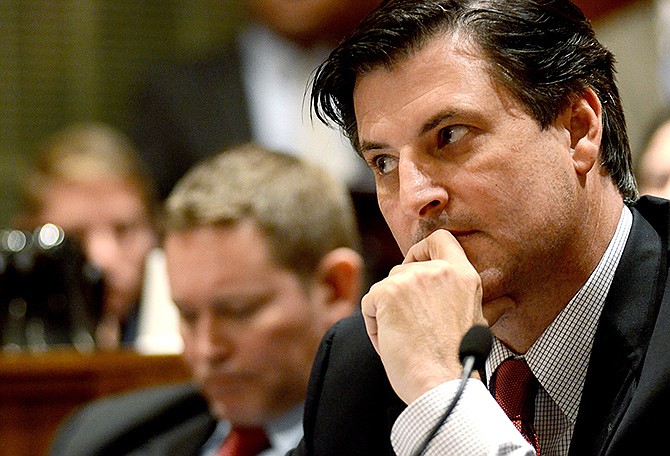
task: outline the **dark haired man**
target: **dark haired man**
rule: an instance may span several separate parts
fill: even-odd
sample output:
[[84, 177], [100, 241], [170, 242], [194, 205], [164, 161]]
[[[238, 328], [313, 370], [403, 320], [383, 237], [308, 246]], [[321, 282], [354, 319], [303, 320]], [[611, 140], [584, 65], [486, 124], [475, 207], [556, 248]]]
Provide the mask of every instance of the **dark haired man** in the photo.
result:
[[[667, 200], [637, 198], [623, 112], [615, 83], [613, 57], [598, 41], [582, 12], [568, 0], [389, 0], [365, 19], [356, 31], [333, 51], [316, 75], [313, 94], [317, 115], [340, 125], [375, 173], [379, 205], [406, 259], [371, 289], [362, 302], [363, 317], [336, 325], [327, 336], [316, 361], [305, 417], [305, 438], [296, 454], [388, 454], [390, 443], [397, 455], [412, 455], [428, 439], [427, 454], [475, 454], [612, 455], [655, 450], [666, 424], [661, 417], [670, 404], [670, 359], [664, 353], [670, 338], [670, 304], [666, 298], [669, 209]], [[480, 379], [469, 380], [461, 399], [433, 438], [430, 433], [455, 395], [461, 370], [457, 351], [462, 337], [474, 324], [488, 324], [496, 339]], [[519, 389], [521, 376], [529, 380], [516, 401], [521, 409], [513, 412], [504, 392]], [[351, 371], [370, 381], [353, 384], [344, 393], [336, 388]], [[406, 408], [387, 390], [389, 383]]]

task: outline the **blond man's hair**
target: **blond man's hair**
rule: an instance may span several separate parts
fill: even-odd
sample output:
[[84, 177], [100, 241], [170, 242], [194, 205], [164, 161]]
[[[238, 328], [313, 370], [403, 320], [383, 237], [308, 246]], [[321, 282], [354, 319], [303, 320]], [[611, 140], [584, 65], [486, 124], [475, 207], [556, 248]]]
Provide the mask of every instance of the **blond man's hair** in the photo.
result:
[[311, 275], [324, 255], [337, 248], [344, 247], [360, 250], [360, 243], [355, 214], [349, 193], [344, 184], [336, 180], [324, 170], [299, 158], [252, 144], [244, 144], [224, 151], [192, 168], [177, 184], [166, 201], [163, 227], [166, 234], [204, 225], [232, 225], [251, 219], [267, 236], [272, 254], [279, 265], [305, 278]]

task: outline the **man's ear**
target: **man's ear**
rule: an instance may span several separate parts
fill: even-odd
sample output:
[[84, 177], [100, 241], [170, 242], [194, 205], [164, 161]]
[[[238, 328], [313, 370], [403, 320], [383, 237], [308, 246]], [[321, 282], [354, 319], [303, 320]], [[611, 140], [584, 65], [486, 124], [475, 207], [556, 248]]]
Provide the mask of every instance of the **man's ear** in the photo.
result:
[[322, 304], [320, 311], [324, 312], [326, 323], [328, 327], [343, 318], [352, 314], [359, 307], [363, 272], [363, 260], [360, 254], [349, 248], [338, 248], [325, 255], [319, 263], [315, 276], [316, 283]]
[[581, 175], [586, 175], [594, 166], [597, 162], [600, 154], [600, 149], [602, 137], [602, 105], [595, 92], [588, 87], [579, 97], [575, 99], [566, 113], [569, 117], [567, 124], [570, 134], [572, 160], [576, 171]]

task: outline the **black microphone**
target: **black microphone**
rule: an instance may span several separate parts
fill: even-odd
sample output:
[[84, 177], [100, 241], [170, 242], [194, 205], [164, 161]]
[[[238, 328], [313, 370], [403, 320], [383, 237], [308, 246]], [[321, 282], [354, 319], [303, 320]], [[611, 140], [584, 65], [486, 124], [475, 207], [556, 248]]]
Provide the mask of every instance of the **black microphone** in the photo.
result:
[[454, 397], [443, 414], [438, 422], [433, 428], [427, 437], [417, 449], [413, 452], [413, 456], [420, 456], [424, 454], [431, 440], [432, 440], [455, 407], [462, 394], [468, 379], [474, 369], [480, 370], [483, 369], [487, 358], [491, 350], [493, 342], [492, 334], [489, 328], [483, 325], [475, 325], [468, 330], [462, 339], [459, 349], [459, 358], [463, 367], [462, 374], [458, 388]]
[[464, 367], [468, 361], [468, 358], [472, 358], [473, 368], [477, 370], [483, 369], [487, 358], [492, 348], [493, 340], [491, 331], [487, 326], [481, 325], [475, 325], [468, 330], [462, 340], [459, 349], [459, 358]]

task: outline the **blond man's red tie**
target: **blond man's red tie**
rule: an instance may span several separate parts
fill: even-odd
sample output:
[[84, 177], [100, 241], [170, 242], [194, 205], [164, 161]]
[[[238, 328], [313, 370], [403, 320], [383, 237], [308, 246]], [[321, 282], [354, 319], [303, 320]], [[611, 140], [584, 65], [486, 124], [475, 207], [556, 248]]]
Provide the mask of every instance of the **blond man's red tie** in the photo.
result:
[[248, 427], [233, 427], [218, 452], [216, 456], [255, 456], [264, 450], [270, 447], [270, 443], [266, 434], [262, 428]]

